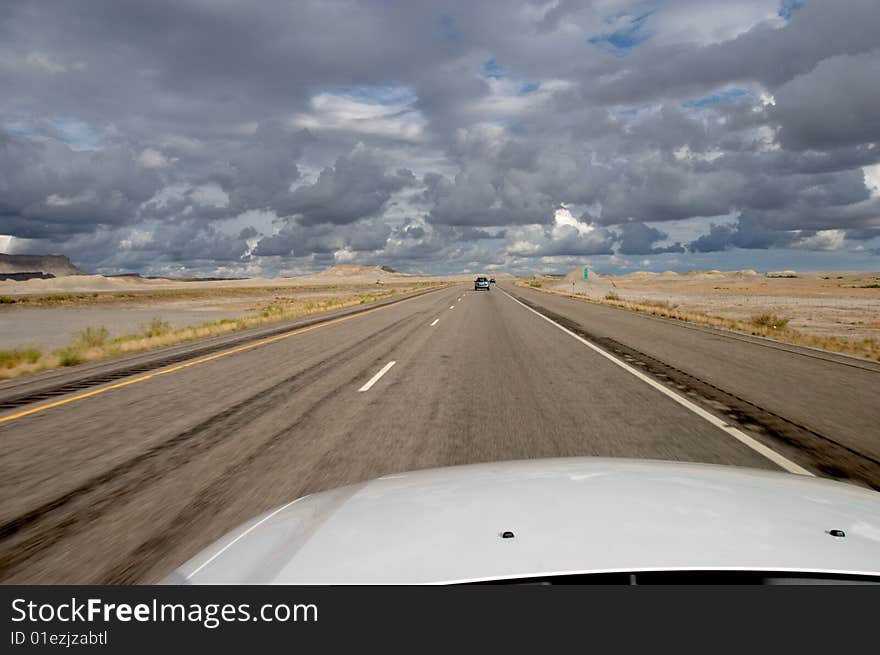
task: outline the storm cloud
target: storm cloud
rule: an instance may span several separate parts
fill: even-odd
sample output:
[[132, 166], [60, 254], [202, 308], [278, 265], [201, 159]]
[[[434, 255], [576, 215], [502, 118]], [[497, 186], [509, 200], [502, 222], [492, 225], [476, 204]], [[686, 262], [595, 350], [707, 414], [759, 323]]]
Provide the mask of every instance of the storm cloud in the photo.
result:
[[684, 270], [709, 252], [740, 268], [761, 268], [763, 257], [847, 268], [876, 268], [880, 242], [880, 7], [875, 0], [705, 2], [701, 0], [523, 0], [501, 3], [320, 0], [210, 3], [199, 0], [31, 2], [13, 0], [5, 5], [0, 30], [0, 241], [12, 252], [64, 252], [86, 271], [250, 275], [307, 272], [337, 263], [386, 264], [403, 271], [565, 270], [584, 263], [615, 270], [643, 265]]

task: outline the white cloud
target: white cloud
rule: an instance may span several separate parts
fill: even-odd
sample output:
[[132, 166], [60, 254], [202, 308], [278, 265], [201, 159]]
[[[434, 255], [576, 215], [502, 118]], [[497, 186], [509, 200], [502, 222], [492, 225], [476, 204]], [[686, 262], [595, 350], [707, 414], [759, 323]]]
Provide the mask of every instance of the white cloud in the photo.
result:
[[528, 84], [524, 78], [487, 78], [490, 93], [472, 104], [469, 111], [475, 120], [488, 121], [502, 121], [513, 120], [520, 116], [534, 111], [548, 100], [555, 93], [574, 87], [572, 82], [555, 79], [543, 80], [535, 91], [523, 92], [523, 88]]
[[340, 263], [352, 263], [357, 262], [358, 254], [346, 248], [334, 251], [334, 258], [335, 262]]
[[863, 171], [866, 187], [870, 190], [872, 197], [880, 197], [880, 164], [875, 164], [875, 165], [863, 167]]
[[[194, 187], [185, 183], [176, 183], [163, 188], [150, 199], [147, 204], [153, 205], [156, 209], [163, 209], [171, 204], [189, 199], [200, 205], [218, 207], [226, 207], [229, 203], [229, 195], [216, 184], [207, 184]], [[192, 211], [191, 207], [187, 207], [188, 211]]]
[[778, 25], [782, 24], [777, 14], [780, 0], [742, 0], [737, 2], [708, 3], [703, 0], [693, 2], [670, 3], [650, 16], [650, 24], [654, 32], [652, 39], [656, 44], [673, 44], [690, 43], [704, 45], [725, 41], [736, 37], [761, 22], [770, 21]]
[[701, 153], [696, 153], [692, 152], [689, 146], [686, 144], [673, 151], [673, 154], [677, 161], [688, 160], [695, 160], [711, 162], [725, 154], [720, 150], [716, 149]]
[[845, 230], [830, 229], [828, 230], [820, 230], [815, 235], [796, 240], [791, 247], [805, 250], [828, 251], [838, 250], [843, 247], [845, 239]]
[[518, 239], [509, 245], [507, 249], [509, 254], [519, 256], [529, 256], [537, 253], [540, 249], [539, 245], [523, 239]]
[[407, 95], [380, 98], [381, 102], [359, 96], [353, 96], [345, 93], [323, 92], [312, 97], [310, 101], [311, 112], [295, 114], [292, 121], [295, 126], [317, 131], [342, 131], [360, 134], [386, 137], [410, 141], [415, 141], [421, 138], [425, 121], [419, 112], [411, 107], [411, 96]]
[[190, 195], [196, 202], [202, 205], [220, 207], [226, 207], [229, 203], [229, 195], [216, 184], [208, 184], [199, 186], [193, 189]]
[[90, 201], [94, 199], [94, 193], [89, 191], [85, 191], [74, 196], [64, 196], [57, 194], [51, 194], [45, 198], [45, 203], [46, 205], [54, 207], [64, 207]]
[[119, 245], [121, 249], [128, 250], [133, 249], [131, 248], [149, 244], [152, 240], [152, 233], [148, 231], [140, 229], [132, 229], [126, 238], [120, 240]]
[[586, 235], [593, 231], [594, 228], [592, 224], [582, 222], [575, 218], [567, 208], [560, 208], [555, 211], [554, 216], [554, 224], [553, 233], [555, 238], [561, 238], [562, 227], [574, 227], [580, 235]]
[[141, 152], [138, 159], [139, 163], [145, 168], [152, 169], [158, 169], [167, 167], [173, 164], [178, 159], [174, 158], [169, 158], [159, 151], [152, 148], [147, 148]]

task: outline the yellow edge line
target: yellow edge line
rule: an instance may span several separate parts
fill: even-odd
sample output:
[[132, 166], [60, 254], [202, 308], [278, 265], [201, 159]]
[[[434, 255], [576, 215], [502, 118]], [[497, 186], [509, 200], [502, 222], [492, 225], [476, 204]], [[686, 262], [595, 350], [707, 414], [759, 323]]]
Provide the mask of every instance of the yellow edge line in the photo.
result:
[[275, 342], [310, 331], [360, 317], [386, 308], [393, 305], [398, 305], [422, 297], [424, 293], [389, 304], [366, 310], [352, 315], [340, 317], [314, 325], [301, 328], [295, 330], [223, 351], [168, 368], [159, 370], [145, 375], [82, 393], [78, 395], [41, 405], [9, 415], [0, 418], [0, 424], [34, 414], [79, 400], [88, 398], [174, 372], [237, 353]]

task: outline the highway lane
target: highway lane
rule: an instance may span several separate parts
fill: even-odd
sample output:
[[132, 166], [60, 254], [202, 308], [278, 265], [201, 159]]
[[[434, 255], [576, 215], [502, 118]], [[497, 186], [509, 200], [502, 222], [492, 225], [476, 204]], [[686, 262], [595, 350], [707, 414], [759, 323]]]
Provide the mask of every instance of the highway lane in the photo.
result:
[[507, 459], [576, 455], [642, 457], [776, 468], [770, 461], [501, 293], [453, 287], [89, 398], [0, 424], [0, 578], [3, 582], [106, 583], [154, 581], [235, 526], [257, 514], [302, 495], [403, 470]]
[[[795, 449], [805, 444], [787, 445], [785, 439], [806, 442], [816, 451], [823, 450], [823, 439], [830, 440], [829, 449], [836, 460], [845, 457], [844, 449], [851, 450], [851, 459], [863, 458], [864, 474], [875, 486], [880, 485], [880, 363], [872, 362], [698, 326], [688, 326], [678, 322], [521, 287], [508, 286], [507, 290], [544, 311], [571, 320], [594, 339], [622, 344], [722, 390], [733, 397], [713, 399], [722, 402], [741, 400], [767, 411], [762, 416], [751, 416], [752, 421], [774, 421], [772, 428], [782, 432], [781, 438], [766, 440], [775, 448], [797, 457]], [[767, 413], [786, 419], [788, 426], [772, 419]], [[807, 429], [799, 432], [791, 424]]]
[[326, 432], [295, 427], [308, 424], [309, 414], [326, 402], [344, 403], [347, 389], [370, 371], [376, 358], [391, 352], [414, 331], [420, 331], [437, 302], [445, 303], [458, 292], [450, 288], [286, 339], [12, 421], [0, 424], [0, 438], [4, 445], [0, 461], [0, 525], [14, 528], [7, 538], [0, 529], [0, 570], [4, 579], [45, 580], [99, 580], [109, 549], [135, 549], [152, 531], [151, 525], [166, 525], [167, 518], [214, 481], [221, 485], [235, 473], [224, 474], [227, 468], [250, 462], [246, 475], [253, 476], [255, 493], [282, 500], [302, 487], [258, 470], [267, 446], [283, 439], [288, 429], [307, 444], [319, 449]]

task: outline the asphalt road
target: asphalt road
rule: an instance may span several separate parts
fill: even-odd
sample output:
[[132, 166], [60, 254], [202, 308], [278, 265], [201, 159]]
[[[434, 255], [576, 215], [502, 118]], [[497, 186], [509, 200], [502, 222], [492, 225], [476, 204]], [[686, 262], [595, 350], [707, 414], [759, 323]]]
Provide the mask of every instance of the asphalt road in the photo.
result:
[[[0, 581], [6, 583], [152, 583], [241, 522], [299, 496], [395, 472], [430, 467], [523, 458], [592, 455], [694, 461], [773, 469], [779, 466], [758, 451], [762, 447], [815, 474], [846, 478], [861, 484], [880, 486], [880, 366], [692, 327], [507, 285], [483, 293], [467, 287], [447, 288], [369, 312], [310, 327], [161, 373], [126, 379], [127, 385], [103, 391], [97, 386], [60, 398], [73, 401], [41, 409], [40, 402], [0, 412]], [[631, 368], [624, 368], [512, 298], [505, 290], [589, 339]], [[686, 402], [679, 402], [645, 380], [656, 380]], [[708, 410], [723, 429], [700, 413]], [[752, 445], [733, 437], [736, 430]]]

